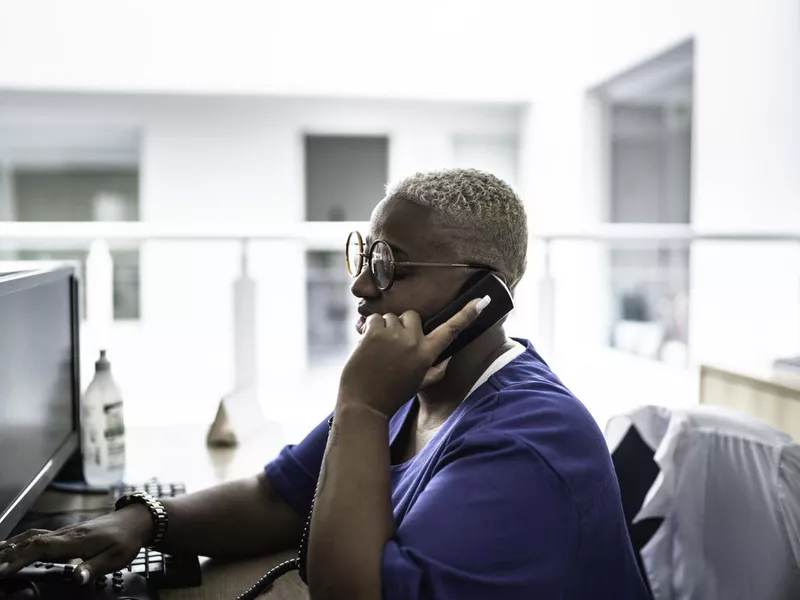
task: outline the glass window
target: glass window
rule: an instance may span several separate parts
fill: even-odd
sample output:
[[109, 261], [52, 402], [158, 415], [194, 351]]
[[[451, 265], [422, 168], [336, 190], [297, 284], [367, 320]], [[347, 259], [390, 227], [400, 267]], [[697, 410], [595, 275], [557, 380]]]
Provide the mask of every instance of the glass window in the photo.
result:
[[[82, 167], [46, 168], [21, 167], [4, 170], [8, 180], [5, 186], [5, 217], [16, 221], [63, 222], [113, 221], [135, 221], [139, 219], [138, 169], [129, 167]], [[139, 319], [140, 312], [139, 252], [137, 248], [113, 247], [111, 253], [114, 263], [114, 317], [118, 320]], [[58, 247], [36, 244], [4, 251], [4, 258], [12, 260], [55, 260], [78, 259], [84, 267], [88, 249], [74, 248], [66, 243]]]
[[[690, 223], [693, 99], [693, 44], [687, 43], [637, 67], [600, 87], [597, 92], [602, 102], [605, 119], [606, 176], [607, 218], [610, 223]], [[619, 245], [608, 250], [610, 306], [608, 339], [611, 346], [651, 358], [681, 365], [686, 365], [688, 336], [689, 248], [674, 245], [653, 243], [645, 245]]]

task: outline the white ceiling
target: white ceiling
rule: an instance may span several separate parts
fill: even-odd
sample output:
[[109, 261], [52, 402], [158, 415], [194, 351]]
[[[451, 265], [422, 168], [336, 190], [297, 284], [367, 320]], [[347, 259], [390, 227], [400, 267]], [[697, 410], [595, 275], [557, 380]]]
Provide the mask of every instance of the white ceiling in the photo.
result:
[[601, 97], [612, 103], [647, 106], [668, 105], [688, 105], [692, 102], [693, 88], [694, 44], [689, 41], [671, 50], [636, 66], [600, 85], [593, 91]]

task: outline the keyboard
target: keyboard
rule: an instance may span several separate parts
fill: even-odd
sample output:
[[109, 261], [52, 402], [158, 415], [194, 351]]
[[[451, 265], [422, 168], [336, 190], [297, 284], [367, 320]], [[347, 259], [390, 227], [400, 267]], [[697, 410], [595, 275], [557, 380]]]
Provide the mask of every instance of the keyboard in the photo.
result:
[[[198, 556], [189, 555], [178, 555], [166, 554], [147, 548], [143, 548], [136, 557], [127, 567], [127, 572], [139, 574], [145, 577], [150, 585], [157, 589], [170, 589], [199, 586], [201, 582], [201, 570]], [[113, 487], [109, 494], [109, 501], [112, 506], [120, 496], [137, 491], [143, 491], [158, 499], [170, 498], [182, 495], [186, 493], [185, 485], [178, 483], [162, 483], [155, 479], [138, 485], [122, 485]]]
[[158, 499], [165, 498], [170, 498], [183, 495], [186, 493], [185, 485], [181, 483], [165, 483], [159, 482], [156, 478], [139, 485], [129, 485], [125, 484], [112, 487], [109, 493], [110, 501], [113, 504], [122, 495], [138, 491], [143, 491]]
[[37, 562], [7, 577], [0, 578], [0, 600], [28, 600], [32, 599], [47, 600], [159, 600], [159, 593], [144, 578], [138, 575], [118, 571], [108, 575], [97, 578], [94, 583], [83, 586], [79, 585], [74, 577], [74, 565]]

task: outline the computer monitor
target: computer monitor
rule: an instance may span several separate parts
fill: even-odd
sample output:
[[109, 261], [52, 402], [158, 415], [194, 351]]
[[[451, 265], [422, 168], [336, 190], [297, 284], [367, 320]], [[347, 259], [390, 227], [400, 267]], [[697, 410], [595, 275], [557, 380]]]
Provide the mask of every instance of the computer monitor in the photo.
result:
[[20, 271], [4, 274], [0, 262], [0, 540], [5, 539], [40, 494], [80, 446], [78, 400], [80, 392], [79, 373], [79, 283], [73, 266], [62, 266], [41, 270]]

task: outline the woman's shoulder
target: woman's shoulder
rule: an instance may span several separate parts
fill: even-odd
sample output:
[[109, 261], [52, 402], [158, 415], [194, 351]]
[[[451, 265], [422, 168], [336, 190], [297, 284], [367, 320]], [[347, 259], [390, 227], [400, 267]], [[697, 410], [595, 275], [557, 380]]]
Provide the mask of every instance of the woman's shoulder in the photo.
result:
[[[516, 435], [535, 444], [546, 443], [558, 445], [563, 439], [584, 436], [605, 445], [602, 434], [595, 420], [585, 406], [564, 384], [528, 343], [526, 350], [514, 360], [491, 376], [467, 401], [466, 412], [469, 416], [466, 420], [470, 427], [488, 428]], [[550, 438], [557, 431], [557, 436]]]
[[599, 451], [608, 454], [607, 444], [597, 423], [585, 406], [567, 389], [551, 381], [535, 379], [489, 389], [467, 407], [459, 428], [462, 435], [487, 435], [493, 432], [499, 436], [510, 437], [530, 446], [546, 458], [552, 454], [574, 455], [584, 452], [594, 455]]
[[530, 452], [533, 460], [545, 462], [566, 484], [575, 496], [586, 496], [607, 485], [613, 477], [613, 467], [607, 445], [598, 424], [586, 408], [561, 382], [543, 362], [526, 360], [516, 361], [493, 376], [483, 388], [482, 393], [470, 401], [454, 434], [467, 444], [470, 440], [481, 439], [483, 446], [495, 440], [498, 445], [515, 445]]

